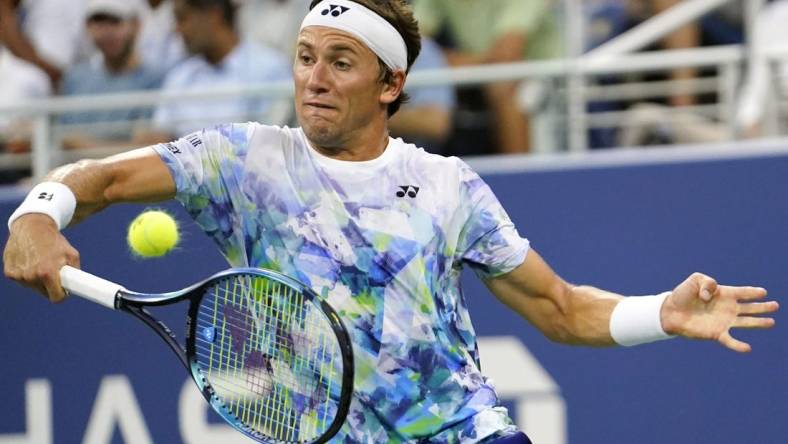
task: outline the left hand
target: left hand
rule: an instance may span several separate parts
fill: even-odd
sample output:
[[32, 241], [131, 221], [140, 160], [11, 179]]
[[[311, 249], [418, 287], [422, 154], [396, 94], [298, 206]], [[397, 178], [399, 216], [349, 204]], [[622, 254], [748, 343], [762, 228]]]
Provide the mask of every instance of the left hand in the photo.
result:
[[758, 302], [766, 296], [766, 290], [758, 287], [738, 287], [718, 285], [714, 279], [700, 273], [694, 273], [674, 289], [672, 293], [665, 301], [661, 310], [661, 318], [663, 329], [669, 334], [696, 339], [716, 340], [725, 347], [738, 352], [751, 352], [751, 345], [733, 338], [730, 334], [730, 328], [771, 328], [775, 323], [773, 318], [756, 316], [778, 311], [779, 305], [776, 301]]

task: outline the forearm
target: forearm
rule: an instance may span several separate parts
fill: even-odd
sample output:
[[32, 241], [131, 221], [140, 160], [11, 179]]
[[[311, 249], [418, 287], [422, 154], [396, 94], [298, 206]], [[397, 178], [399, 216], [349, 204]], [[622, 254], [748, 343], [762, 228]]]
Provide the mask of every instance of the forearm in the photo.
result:
[[[700, 46], [700, 28], [698, 22], [693, 22], [682, 27], [673, 32], [663, 39], [663, 46], [667, 49], [677, 49], [694, 48]], [[673, 93], [671, 103], [675, 106], [685, 106], [694, 104], [695, 101], [693, 96], [689, 91], [683, 90], [678, 90]], [[676, 81], [689, 80], [696, 78], [698, 74], [696, 68], [677, 68], [671, 72], [671, 79]], [[678, 4], [681, 0], [654, 0], [654, 6], [655, 12], [660, 13]]]
[[[509, 292], [502, 298], [503, 302], [532, 323], [549, 339], [556, 342], [572, 345], [597, 346], [630, 345], [666, 338], [660, 324], [660, 311], [659, 304], [661, 300], [657, 295], [648, 298], [636, 297], [628, 297], [589, 286], [576, 286], [566, 283], [558, 278], [556, 284], [546, 287], [547, 291], [541, 292], [530, 292], [529, 296], [518, 295], [514, 292]], [[618, 304], [625, 300], [632, 302], [626, 306]]]
[[672, 290], [658, 295], [642, 297], [626, 297], [587, 286], [572, 286], [557, 276], [532, 248], [521, 265], [508, 273], [485, 281], [489, 288], [501, 301], [530, 322], [551, 340], [568, 344], [602, 346], [618, 344], [626, 346], [642, 344], [680, 336], [689, 338], [715, 340], [735, 351], [744, 352], [750, 351], [750, 346], [733, 338], [728, 331], [732, 328], [771, 328], [774, 324], [774, 318], [757, 316], [776, 311], [779, 306], [776, 301], [757, 302], [766, 296], [766, 290], [759, 287], [731, 287], [719, 285], [710, 277], [696, 272]]
[[175, 191], [174, 183], [165, 165], [150, 148], [144, 148], [98, 160], [86, 160], [56, 168], [44, 180], [64, 183], [75, 194], [77, 204], [71, 223], [78, 222], [111, 204], [123, 202], [154, 202], [171, 198]]
[[556, 275], [536, 251], [531, 250], [526, 257], [525, 262], [509, 273], [486, 282], [491, 291], [506, 305], [531, 323], [552, 341], [568, 344], [606, 346], [614, 343], [610, 334], [609, 323], [612, 311], [622, 296], [607, 292], [588, 286], [576, 286], [568, 283]]
[[49, 173], [44, 180], [63, 183], [74, 193], [77, 203], [71, 223], [76, 223], [106, 207], [110, 202], [107, 196], [107, 190], [112, 187], [114, 180], [111, 170], [108, 166], [97, 160], [83, 160], [78, 162], [62, 166]]
[[614, 309], [623, 296], [588, 286], [570, 286], [569, 307], [563, 318], [563, 333], [561, 342], [574, 345], [609, 346], [616, 344], [610, 333], [610, 320]]
[[451, 49], [443, 51], [447, 62], [450, 66], [472, 66], [487, 63], [485, 54], [477, 54]]
[[527, 44], [527, 39], [524, 33], [514, 31], [505, 34], [497, 38], [487, 51], [480, 53], [474, 53], [450, 49], [443, 51], [450, 66], [460, 66], [475, 65], [497, 63], [505, 63], [521, 61]]

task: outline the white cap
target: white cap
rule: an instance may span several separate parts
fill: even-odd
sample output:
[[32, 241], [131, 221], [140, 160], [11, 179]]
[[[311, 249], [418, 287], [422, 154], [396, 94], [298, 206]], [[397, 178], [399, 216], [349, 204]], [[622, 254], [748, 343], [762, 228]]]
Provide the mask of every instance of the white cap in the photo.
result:
[[104, 14], [119, 18], [124, 20], [136, 17], [138, 16], [141, 10], [140, 0], [88, 0], [86, 17], [90, 18], [95, 15]]

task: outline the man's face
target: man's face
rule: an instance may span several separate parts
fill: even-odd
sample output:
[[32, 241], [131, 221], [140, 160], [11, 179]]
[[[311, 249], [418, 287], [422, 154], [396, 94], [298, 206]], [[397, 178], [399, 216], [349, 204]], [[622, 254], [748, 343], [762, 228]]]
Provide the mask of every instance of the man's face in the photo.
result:
[[295, 105], [299, 121], [310, 141], [324, 148], [339, 148], [358, 131], [362, 130], [375, 118], [380, 118], [381, 109], [386, 105], [385, 89], [380, 79], [381, 69], [376, 55], [368, 48], [349, 34], [332, 28], [312, 26], [304, 29], [299, 35], [294, 63]]
[[176, 21], [176, 30], [182, 37], [187, 50], [192, 54], [205, 54], [211, 47], [213, 43], [215, 20], [215, 11], [209, 9], [203, 10], [189, 6], [184, 0], [175, 0], [174, 5], [174, 13]]
[[114, 61], [127, 56], [133, 48], [139, 26], [137, 19], [123, 20], [110, 15], [99, 14], [89, 18], [87, 24], [87, 30], [93, 42], [107, 60]]

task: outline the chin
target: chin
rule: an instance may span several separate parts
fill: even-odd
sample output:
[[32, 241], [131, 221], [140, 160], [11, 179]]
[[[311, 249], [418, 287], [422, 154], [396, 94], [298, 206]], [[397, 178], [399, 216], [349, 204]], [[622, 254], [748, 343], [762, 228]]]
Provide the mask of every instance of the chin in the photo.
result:
[[330, 147], [336, 145], [338, 140], [338, 132], [334, 126], [325, 123], [323, 124], [302, 124], [302, 127], [308, 139], [314, 144], [316, 144], [322, 147]]

